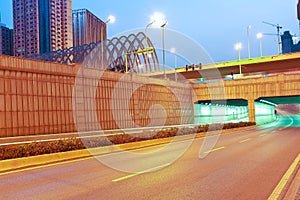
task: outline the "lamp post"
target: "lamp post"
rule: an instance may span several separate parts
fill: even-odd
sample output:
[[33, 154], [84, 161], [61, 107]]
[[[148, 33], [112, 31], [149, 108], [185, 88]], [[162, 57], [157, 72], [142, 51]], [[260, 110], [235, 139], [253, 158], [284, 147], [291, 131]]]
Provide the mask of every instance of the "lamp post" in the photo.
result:
[[258, 33], [257, 35], [257, 39], [261, 40], [260, 41], [260, 57], [262, 57], [262, 40], [263, 34], [262, 33]]
[[238, 55], [239, 67], [239, 74], [242, 74], [242, 69], [240, 59], [240, 54], [242, 47], [242, 43], [238, 42], [240, 43], [238, 43], [235, 45], [235, 49], [238, 51]]
[[163, 54], [163, 61], [164, 75], [164, 79], [166, 79], [166, 64], [165, 49], [165, 27], [167, 24], [167, 20], [165, 23], [161, 25], [162, 31], [162, 38]]
[[176, 75], [177, 62], [176, 49], [175, 48], [171, 48], [170, 51], [170, 52], [174, 54], [174, 71], [175, 81], [177, 81], [177, 73]]
[[248, 57], [250, 60], [251, 55], [250, 44], [250, 33], [251, 25], [248, 25], [247, 28], [247, 33], [248, 47]]
[[[164, 78], [166, 79], [165, 67], [166, 63], [165, 54], [165, 44], [164, 40], [165, 34], [165, 29], [164, 29], [167, 24], [167, 22], [164, 14], [159, 12], [155, 12], [150, 16], [151, 22], [147, 25], [146, 29], [151, 25], [154, 23], [158, 29], [160, 25], [160, 28], [162, 28], [162, 37], [163, 53], [163, 57], [164, 73]], [[147, 40], [147, 36], [146, 34], [146, 38]]]
[[[146, 28], [145, 29], [146, 43], [145, 47], [146, 47], [147, 50], [149, 46], [149, 44], [147, 30], [150, 26], [156, 22], [156, 19], [152, 19], [154, 20], [151, 20], [151, 22], [147, 24]], [[150, 65], [150, 61], [148, 56], [148, 52], [146, 55], [147, 55], [146, 64], [147, 65], [148, 65], [148, 61], [149, 61], [149, 65]]]
[[[104, 49], [104, 41], [103, 43], [104, 37], [104, 32], [103, 34], [104, 29], [102, 28], [100, 32], [101, 34], [101, 41], [102, 45], [101, 47], [102, 55], [101, 62], [102, 66], [100, 67], [103, 67], [103, 63], [104, 51], [103, 53]], [[109, 23], [115, 23], [116, 19], [114, 16], [110, 15], [107, 19], [107, 20], [108, 21], [104, 22], [105, 26]]]
[[150, 26], [156, 22], [156, 20], [153, 20], [149, 23], [148, 23], [145, 29], [146, 43], [146, 47], [147, 49], [149, 42], [148, 44], [148, 39], [147, 30]]

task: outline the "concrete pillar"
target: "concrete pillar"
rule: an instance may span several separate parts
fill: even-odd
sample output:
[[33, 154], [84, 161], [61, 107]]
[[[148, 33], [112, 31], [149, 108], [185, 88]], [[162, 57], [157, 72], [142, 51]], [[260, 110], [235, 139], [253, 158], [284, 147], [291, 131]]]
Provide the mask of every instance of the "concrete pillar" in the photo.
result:
[[254, 99], [248, 99], [248, 114], [249, 122], [256, 122], [255, 115], [255, 106]]

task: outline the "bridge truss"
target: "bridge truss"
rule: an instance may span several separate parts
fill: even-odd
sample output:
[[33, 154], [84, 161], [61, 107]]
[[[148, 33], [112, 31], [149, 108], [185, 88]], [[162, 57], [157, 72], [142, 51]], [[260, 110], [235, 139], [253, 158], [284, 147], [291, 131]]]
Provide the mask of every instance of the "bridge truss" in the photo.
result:
[[[37, 60], [41, 60], [51, 62], [55, 62], [63, 64], [82, 64], [85, 66], [118, 72], [133, 71], [137, 73], [160, 71], [160, 67], [157, 54], [152, 42], [143, 32], [140, 32], [136, 34], [131, 34], [128, 36], [115, 37], [111, 39], [108, 39], [102, 42], [93, 42], [89, 44], [85, 44], [81, 46], [68, 48], [44, 54], [37, 55], [26, 57]], [[146, 50], [151, 48], [151, 51]]]

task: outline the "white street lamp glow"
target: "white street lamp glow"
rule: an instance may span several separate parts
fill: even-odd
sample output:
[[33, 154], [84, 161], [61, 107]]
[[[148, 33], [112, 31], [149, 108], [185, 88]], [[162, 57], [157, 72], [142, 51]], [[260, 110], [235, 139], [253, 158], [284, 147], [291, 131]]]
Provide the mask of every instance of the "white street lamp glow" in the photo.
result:
[[242, 43], [238, 42], [240, 43], [238, 43], [235, 45], [235, 49], [239, 51], [240, 50], [242, 49]]
[[257, 35], [257, 39], [261, 39], [263, 36], [263, 34], [261, 33], [257, 33], [256, 37]]
[[115, 23], [116, 19], [115, 16], [111, 15], [110, 15], [107, 20], [106, 23]]
[[174, 47], [170, 49], [170, 52], [174, 54], [176, 51], [176, 47], [175, 49]]
[[150, 23], [153, 24], [154, 27], [157, 28], [162, 27], [160, 26], [166, 23], [166, 18], [164, 14], [160, 12], [154, 12], [150, 17]]

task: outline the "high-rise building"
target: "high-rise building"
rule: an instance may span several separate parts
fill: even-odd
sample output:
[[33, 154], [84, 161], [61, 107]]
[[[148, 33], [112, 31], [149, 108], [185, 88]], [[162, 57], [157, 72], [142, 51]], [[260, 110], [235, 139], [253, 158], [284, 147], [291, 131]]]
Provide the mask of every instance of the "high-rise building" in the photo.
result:
[[288, 53], [290, 53], [292, 50], [293, 43], [292, 36], [289, 31], [285, 31], [283, 35], [281, 35], [282, 47], [282, 52], [283, 54]]
[[81, 9], [77, 10], [73, 10], [73, 40], [74, 46], [80, 46], [84, 44], [88, 44], [92, 42], [96, 42], [105, 40], [107, 36], [106, 31], [106, 23], [101, 20], [88, 10], [86, 9]]
[[16, 56], [25, 56], [39, 53], [39, 28], [38, 5], [38, 0], [13, 0], [14, 35], [14, 51]]
[[16, 56], [28, 56], [36, 54], [46, 53], [48, 52], [66, 48], [73, 46], [72, 21], [72, 0], [13, 0], [14, 29], [14, 47]]
[[10, 29], [0, 22], [0, 54], [10, 55], [12, 56], [14, 55], [13, 48], [13, 31], [14, 30]]
[[283, 35], [281, 35], [282, 51], [283, 54], [295, 52], [300, 52], [300, 44], [299, 42], [295, 44], [294, 45], [293, 37], [290, 32], [291, 31], [285, 31]]
[[[46, 34], [50, 34], [50, 47], [50, 51], [53, 51], [71, 47], [73, 46], [73, 41], [72, 20], [72, 0], [42, 0], [41, 2], [43, 1], [50, 2], [50, 9], [49, 13], [50, 17], [50, 21], [49, 28]], [[43, 10], [41, 13], [40, 11], [40, 16], [44, 15], [43, 14]], [[48, 52], [46, 48], [46, 51], [45, 51], [41, 53]]]

